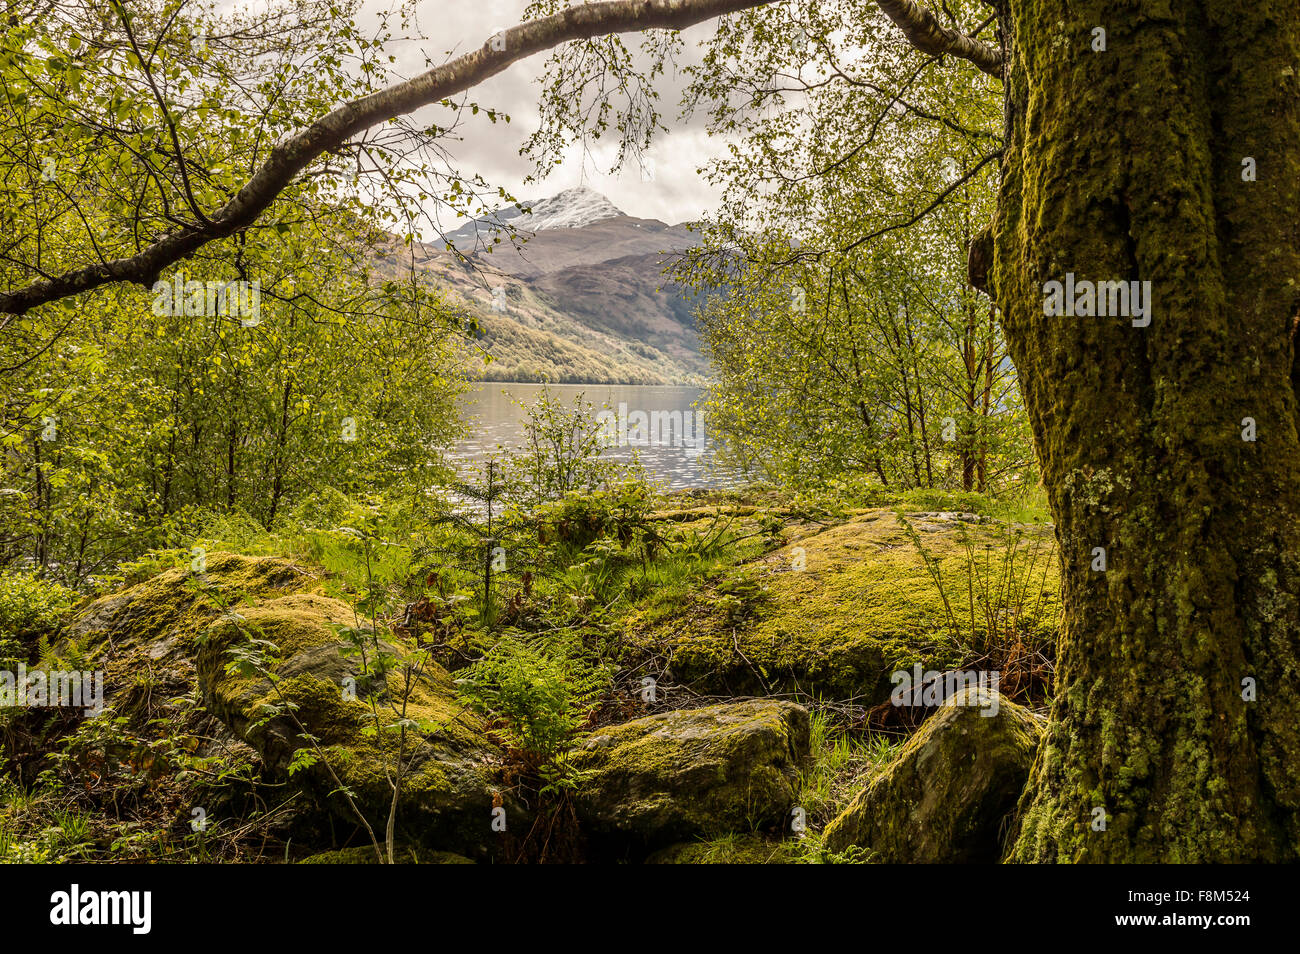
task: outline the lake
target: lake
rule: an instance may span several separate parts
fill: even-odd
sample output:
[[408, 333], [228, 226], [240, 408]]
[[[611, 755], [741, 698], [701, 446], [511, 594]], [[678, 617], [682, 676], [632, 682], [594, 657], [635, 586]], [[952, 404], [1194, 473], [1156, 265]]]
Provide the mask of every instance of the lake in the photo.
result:
[[[563, 406], [570, 407], [581, 394], [604, 419], [618, 443], [603, 452], [612, 459], [629, 460], [637, 453], [648, 477], [673, 489], [732, 486], [739, 481], [735, 472], [714, 466], [712, 453], [713, 439], [704, 413], [694, 406], [702, 391], [696, 387], [593, 384], [552, 384], [546, 386]], [[523, 437], [524, 406], [533, 402], [541, 395], [543, 384], [485, 382], [476, 384], [462, 397], [463, 416], [469, 428], [469, 437], [457, 443], [449, 455], [464, 471], [507, 448], [518, 446]]]

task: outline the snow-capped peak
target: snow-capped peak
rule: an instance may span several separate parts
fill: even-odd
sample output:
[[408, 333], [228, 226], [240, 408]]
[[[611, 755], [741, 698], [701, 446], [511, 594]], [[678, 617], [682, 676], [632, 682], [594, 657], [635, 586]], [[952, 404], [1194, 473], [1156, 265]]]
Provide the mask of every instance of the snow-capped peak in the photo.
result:
[[604, 196], [585, 186], [581, 186], [561, 191], [555, 196], [532, 203], [523, 203], [524, 208], [530, 208], [530, 213], [521, 217], [520, 227], [533, 231], [580, 227], [605, 219], [624, 214]]
[[538, 232], [546, 230], [576, 228], [624, 214], [603, 195], [584, 186], [564, 190], [551, 197], [531, 202], [527, 201], [495, 211], [489, 215], [466, 224], [446, 237], [454, 242], [485, 237], [505, 224], [523, 232]]

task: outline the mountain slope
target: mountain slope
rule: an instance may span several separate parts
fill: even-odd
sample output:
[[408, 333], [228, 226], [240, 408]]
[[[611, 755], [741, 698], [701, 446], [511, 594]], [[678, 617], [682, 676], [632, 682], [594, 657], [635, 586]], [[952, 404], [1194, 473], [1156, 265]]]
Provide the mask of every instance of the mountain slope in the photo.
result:
[[416, 266], [430, 283], [445, 289], [472, 314], [485, 333], [477, 345], [495, 359], [483, 368], [483, 379], [656, 384], [700, 384], [708, 372], [694, 327], [694, 301], [662, 274], [673, 254], [698, 243], [687, 228], [625, 215], [598, 193], [579, 187], [531, 204], [519, 204], [466, 224], [447, 236], [466, 262], [440, 244], [417, 244], [413, 250]]

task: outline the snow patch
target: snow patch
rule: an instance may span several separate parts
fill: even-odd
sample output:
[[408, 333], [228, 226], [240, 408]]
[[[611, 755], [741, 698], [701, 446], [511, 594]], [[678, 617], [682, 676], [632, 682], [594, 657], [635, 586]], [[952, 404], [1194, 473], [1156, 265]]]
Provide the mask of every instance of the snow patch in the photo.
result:
[[503, 226], [507, 225], [524, 232], [538, 232], [547, 230], [580, 228], [605, 219], [625, 215], [622, 211], [600, 193], [584, 186], [564, 190], [552, 197], [535, 201], [527, 201], [495, 211], [489, 215], [471, 222], [448, 234], [446, 238], [459, 245], [472, 243], [477, 239], [488, 239]]

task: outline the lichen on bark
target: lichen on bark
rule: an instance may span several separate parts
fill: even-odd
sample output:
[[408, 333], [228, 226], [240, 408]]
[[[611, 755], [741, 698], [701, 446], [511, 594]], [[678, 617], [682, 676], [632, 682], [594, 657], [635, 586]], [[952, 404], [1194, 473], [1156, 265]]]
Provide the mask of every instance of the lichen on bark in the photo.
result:
[[[1025, 795], [1009, 861], [1276, 861], [1300, 857], [1300, 664], [1300, 456], [1291, 336], [1300, 276], [1300, 88], [1300, 11], [1292, 0], [1270, 0], [1245, 6], [1221, 0], [1169, 4], [1137, 0], [1008, 0], [1000, 12], [1007, 60], [1007, 141], [990, 279], [1023, 388], [1060, 544], [1066, 622], [1059, 649], [1058, 698]], [[1151, 281], [1154, 304], [1151, 325], [1138, 328], [1126, 317], [1044, 317], [1043, 285], [1071, 271], [1081, 280]], [[1246, 156], [1258, 163], [1258, 181], [1241, 178]], [[1259, 687], [1255, 702], [1242, 699], [1246, 677]], [[1093, 28], [1106, 29], [1105, 51], [1094, 50]], [[1256, 422], [1257, 440], [1242, 439], [1245, 418]], [[1097, 547], [1106, 549], [1106, 570], [1092, 569]]]

